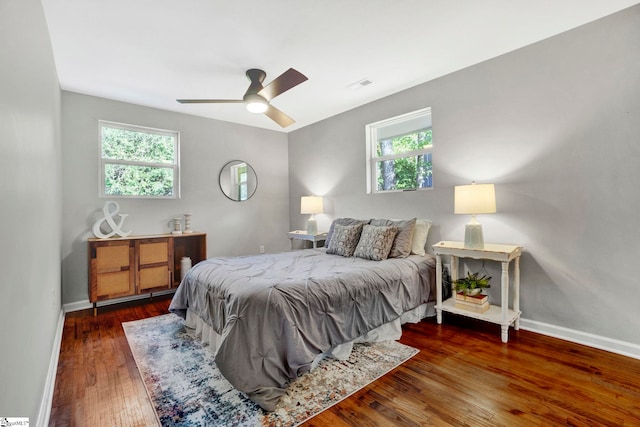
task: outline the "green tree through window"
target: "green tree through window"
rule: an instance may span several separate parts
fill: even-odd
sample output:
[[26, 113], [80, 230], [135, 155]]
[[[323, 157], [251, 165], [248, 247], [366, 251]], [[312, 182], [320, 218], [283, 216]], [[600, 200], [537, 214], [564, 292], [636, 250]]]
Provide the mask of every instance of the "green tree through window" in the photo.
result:
[[174, 198], [178, 197], [178, 145], [179, 136], [178, 132], [160, 130], [108, 122], [100, 122], [101, 180], [101, 196]]
[[373, 193], [391, 191], [400, 191], [433, 188], [433, 171], [432, 158], [433, 138], [431, 124], [431, 112], [430, 107], [374, 123], [366, 126], [367, 146], [367, 193]]
[[[432, 169], [431, 152], [377, 162], [378, 167], [377, 174], [377, 190], [400, 190], [420, 188], [428, 188], [432, 186]], [[420, 151], [432, 145], [432, 129], [425, 129], [393, 138], [387, 138], [378, 141], [377, 152], [378, 157], [392, 156], [396, 154]]]

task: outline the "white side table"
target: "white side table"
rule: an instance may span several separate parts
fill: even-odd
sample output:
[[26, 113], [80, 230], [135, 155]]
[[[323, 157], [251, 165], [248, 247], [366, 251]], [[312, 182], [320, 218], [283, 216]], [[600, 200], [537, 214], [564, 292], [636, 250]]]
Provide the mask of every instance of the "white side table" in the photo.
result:
[[293, 244], [294, 240], [298, 240], [311, 241], [313, 244], [313, 248], [317, 248], [318, 242], [325, 241], [327, 237], [327, 232], [324, 232], [316, 234], [308, 234], [306, 230], [295, 230], [288, 233], [288, 236], [291, 241], [291, 246], [293, 250]]
[[[520, 314], [519, 293], [520, 278], [519, 263], [522, 250], [522, 246], [495, 244], [485, 244], [483, 249], [466, 249], [463, 242], [442, 241], [432, 246], [436, 257], [436, 305], [437, 323], [442, 324], [442, 312], [445, 311], [494, 323], [501, 325], [501, 336], [502, 342], [508, 342], [508, 334], [509, 326], [513, 323], [515, 331], [519, 329]], [[453, 292], [454, 296], [446, 301], [442, 302], [442, 255], [447, 255], [451, 257], [451, 283], [458, 279], [458, 258], [469, 258], [498, 261], [502, 263], [501, 288], [501, 305], [490, 305], [489, 310], [483, 313], [478, 313], [455, 307], [455, 288]], [[509, 309], [509, 263], [514, 260], [514, 276], [512, 309]]]

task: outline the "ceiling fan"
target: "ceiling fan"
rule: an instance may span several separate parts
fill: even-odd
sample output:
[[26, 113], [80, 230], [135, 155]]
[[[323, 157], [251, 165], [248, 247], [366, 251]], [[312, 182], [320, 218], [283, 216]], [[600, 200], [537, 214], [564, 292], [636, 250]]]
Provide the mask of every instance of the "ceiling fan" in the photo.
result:
[[308, 79], [308, 78], [298, 71], [292, 68], [290, 68], [264, 87], [262, 84], [266, 76], [265, 71], [258, 69], [250, 69], [246, 71], [246, 76], [251, 82], [242, 99], [235, 100], [231, 99], [178, 99], [177, 102], [185, 104], [192, 103], [245, 103], [248, 111], [255, 113], [263, 113], [284, 128], [296, 122], [281, 111], [271, 105], [270, 101], [277, 96], [302, 83]]

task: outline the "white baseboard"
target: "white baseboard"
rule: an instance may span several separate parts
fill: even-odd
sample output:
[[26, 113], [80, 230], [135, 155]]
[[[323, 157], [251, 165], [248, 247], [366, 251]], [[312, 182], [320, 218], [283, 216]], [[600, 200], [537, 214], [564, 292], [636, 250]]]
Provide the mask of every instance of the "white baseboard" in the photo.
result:
[[64, 326], [65, 316], [64, 310], [60, 310], [51, 356], [46, 380], [44, 390], [36, 423], [36, 426], [41, 427], [45, 427], [49, 425], [49, 421], [51, 410], [58, 364]]
[[93, 307], [91, 302], [88, 301], [90, 300], [82, 300], [84, 301], [79, 301], [71, 303], [65, 304], [63, 304], [63, 311], [66, 313], [88, 309]]
[[530, 331], [553, 337], [607, 351], [636, 359], [640, 359], [640, 345], [635, 344], [613, 339], [588, 333], [546, 323], [525, 319], [521, 319], [520, 324], [521, 329]]
[[[174, 293], [177, 289], [170, 289], [162, 291], [154, 292], [152, 294], [146, 294], [136, 295], [113, 299], [105, 301], [98, 302], [97, 305], [99, 307], [114, 304], [138, 300], [143, 299], [149, 299], [152, 295], [156, 296], [160, 296], [169, 294]], [[83, 300], [65, 304], [64, 303], [63, 308], [64, 312], [66, 313], [88, 309], [94, 308], [92, 304], [89, 300]]]

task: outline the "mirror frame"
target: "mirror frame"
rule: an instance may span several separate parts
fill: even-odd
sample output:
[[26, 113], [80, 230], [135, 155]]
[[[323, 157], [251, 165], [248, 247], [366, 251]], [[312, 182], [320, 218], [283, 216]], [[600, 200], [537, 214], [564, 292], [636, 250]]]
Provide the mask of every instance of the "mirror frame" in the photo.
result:
[[[218, 182], [220, 189], [225, 196], [229, 199], [236, 202], [241, 202], [249, 200], [256, 192], [258, 185], [258, 177], [253, 167], [248, 162], [240, 160], [232, 160], [225, 164], [220, 171]], [[234, 197], [234, 192], [232, 192], [232, 183], [231, 185], [232, 177], [232, 167], [245, 164], [247, 168], [247, 193], [246, 198]], [[240, 187], [240, 184], [235, 184], [239, 187]]]

